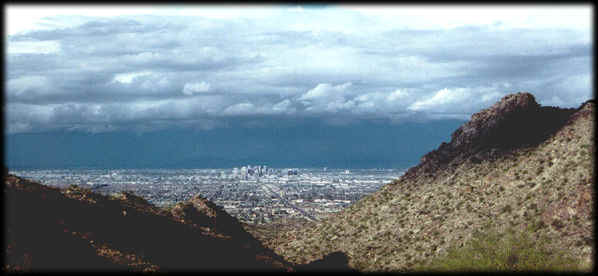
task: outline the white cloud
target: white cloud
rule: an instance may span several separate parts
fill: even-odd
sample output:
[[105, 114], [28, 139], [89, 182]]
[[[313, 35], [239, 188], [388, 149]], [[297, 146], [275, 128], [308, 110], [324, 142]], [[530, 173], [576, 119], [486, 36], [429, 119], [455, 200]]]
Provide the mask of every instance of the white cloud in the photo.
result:
[[418, 114], [426, 114], [430, 119], [453, 118], [465, 118], [472, 114], [490, 106], [507, 94], [517, 92], [517, 91], [504, 90], [503, 83], [495, 83], [487, 86], [467, 87], [444, 88], [428, 95], [424, 94], [418, 97], [414, 102], [407, 106], [406, 110], [413, 112], [421, 112]]
[[304, 101], [325, 99], [343, 97], [344, 93], [352, 84], [350, 82], [334, 86], [328, 83], [322, 83], [311, 89], [304, 94], [297, 99]]
[[251, 103], [248, 102], [244, 102], [227, 107], [223, 112], [223, 114], [228, 115], [241, 115], [250, 114], [255, 110], [255, 106]]
[[343, 102], [339, 101], [331, 102], [327, 104], [325, 110], [326, 112], [335, 113], [342, 110], [351, 110], [355, 105], [354, 101], [350, 100]]
[[61, 51], [60, 41], [52, 41], [48, 40], [46, 41], [14, 41], [6, 44], [8, 45], [7, 54], [48, 54], [57, 53]]
[[[246, 5], [232, 5], [226, 6], [218, 5], [214, 6], [206, 5], [178, 5], [162, 6], [158, 7], [149, 5], [117, 5], [113, 6], [105, 5], [74, 5], [70, 6], [42, 5], [13, 5], [6, 6], [7, 24], [7, 34], [12, 35], [20, 32], [24, 32], [34, 30], [44, 30], [56, 28], [66, 28], [79, 26], [84, 23], [83, 17], [92, 18], [102, 18], [126, 16], [195, 16], [213, 19], [236, 19], [243, 18], [254, 19], [267, 18], [278, 12], [278, 9], [268, 6]], [[70, 19], [57, 22], [52, 18], [59, 16]]]
[[272, 109], [273, 113], [277, 114], [288, 113], [286, 114], [291, 114], [296, 112], [296, 108], [292, 107], [291, 105], [292, 105], [291, 101], [288, 99], [286, 99], [272, 106]]
[[[584, 30], [591, 27], [592, 6], [588, 5], [523, 6], [519, 5], [482, 6], [400, 5], [340, 5], [317, 10], [298, 7], [281, 7], [249, 5], [213, 5], [173, 5], [156, 7], [148, 5], [116, 6], [101, 5], [67, 6], [23, 5], [7, 5], [7, 34], [12, 35], [23, 31], [45, 29], [73, 27], [80, 25], [83, 17], [105, 18], [123, 16], [185, 16], [221, 20], [272, 20], [278, 24], [287, 28], [300, 31], [311, 30], [324, 30], [351, 33], [356, 32], [358, 28], [370, 30], [385, 30], [401, 28], [422, 29], [440, 29], [471, 25], [488, 25], [500, 28], [568, 28]], [[303, 16], [308, 16], [317, 20], [297, 21]], [[58, 22], [54, 18], [59, 16], [70, 19]]]
[[358, 115], [374, 115], [377, 117], [385, 117], [394, 118], [396, 113], [407, 112], [406, 107], [412, 103], [417, 95], [416, 93], [408, 92], [404, 87], [387, 92], [371, 92], [359, 95], [352, 99], [356, 105], [350, 109], [352, 113]]
[[107, 85], [108, 93], [116, 94], [142, 95], [147, 95], [166, 94], [170, 93], [174, 90], [173, 85], [172, 74], [159, 72], [145, 71], [136, 72], [120, 73], [115, 75], [110, 82], [105, 85]]
[[183, 88], [182, 93], [186, 95], [192, 95], [197, 93], [206, 92], [210, 90], [210, 85], [208, 82], [202, 81], [200, 82], [196, 82], [186, 83]]
[[148, 71], [144, 71], [142, 72], [133, 72], [116, 74], [113, 79], [113, 82], [118, 82], [126, 84], [130, 84], [131, 83], [137, 78], [143, 76], [151, 75], [153, 73]]
[[525, 6], [520, 5], [512, 6], [505, 5], [495, 6], [487, 5], [479, 6], [446, 6], [434, 5], [419, 6], [415, 5], [409, 6], [393, 5], [389, 6], [379, 5], [372, 6], [354, 5], [342, 5], [341, 8], [352, 10], [369, 17], [378, 18], [379, 26], [389, 28], [436, 29], [443, 29], [474, 25], [488, 25], [500, 28], [566, 28], [584, 30], [588, 30], [592, 23], [591, 21], [592, 9], [590, 5], [578, 5], [564, 6], [560, 5], [548, 6], [533, 5]]
[[393, 92], [389, 94], [386, 98], [388, 101], [392, 102], [407, 98], [410, 95], [404, 90], [398, 89]]
[[425, 111], [423, 110], [433, 111], [443, 107], [451, 106], [458, 103], [463, 102], [467, 100], [469, 95], [469, 90], [464, 88], [457, 88], [451, 89], [445, 88], [436, 92], [433, 96], [419, 100], [414, 103], [407, 108], [408, 110], [417, 111]]
[[[6, 5], [6, 13], [7, 35], [11, 35], [34, 30], [40, 30], [59, 29], [79, 26], [92, 17], [113, 17], [126, 15], [143, 14], [160, 14], [160, 8], [145, 6], [121, 6], [91, 5], [78, 6], [36, 5], [13, 5]], [[87, 19], [82, 18], [87, 16]]]
[[322, 83], [298, 97], [297, 100], [301, 101], [306, 107], [305, 111], [312, 113], [323, 113], [321, 112], [335, 113], [342, 110], [346, 110], [351, 108], [355, 105], [353, 101], [348, 101], [345, 99], [349, 96], [350, 92], [348, 88], [352, 86], [352, 83], [348, 82], [337, 85], [332, 85], [328, 83]]
[[43, 76], [37, 76], [24, 76], [14, 79], [8, 80], [7, 85], [7, 94], [9, 97], [14, 96], [29, 96], [23, 94], [31, 93], [35, 93], [44, 92], [48, 90], [49, 82], [47, 77]]

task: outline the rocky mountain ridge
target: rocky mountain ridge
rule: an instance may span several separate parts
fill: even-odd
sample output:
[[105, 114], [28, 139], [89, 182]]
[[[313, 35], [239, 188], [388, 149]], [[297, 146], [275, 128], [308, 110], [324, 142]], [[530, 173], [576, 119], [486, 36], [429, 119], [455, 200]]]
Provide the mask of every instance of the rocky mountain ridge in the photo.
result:
[[451, 141], [424, 156], [419, 164], [411, 169], [399, 179], [325, 220], [280, 233], [265, 243], [290, 262], [306, 263], [335, 251], [344, 252], [349, 258], [349, 266], [361, 271], [410, 271], [440, 256], [445, 256], [450, 247], [461, 247], [471, 239], [476, 232], [494, 230], [501, 232], [511, 229], [530, 232], [536, 244], [545, 239], [550, 252], [560, 252], [577, 261], [582, 270], [591, 270], [593, 251], [593, 206], [594, 128], [595, 102], [590, 100], [577, 109], [563, 109], [539, 106], [529, 92], [506, 96], [493, 106], [473, 115], [471, 119], [453, 133]]
[[5, 236], [6, 254], [3, 269], [9, 272], [74, 271], [206, 271], [298, 271], [318, 269], [331, 266], [336, 270], [348, 269], [347, 265], [336, 261], [337, 254], [316, 262], [297, 266], [286, 261], [245, 231], [240, 223], [217, 205], [198, 195], [188, 201], [180, 202], [168, 209], [159, 208], [132, 193], [124, 192], [114, 196], [107, 196], [74, 186], [62, 190], [12, 175], [5, 171], [5, 185], [4, 189], [6, 217]]
[[508, 95], [490, 107], [472, 115], [470, 120], [453, 132], [449, 143], [443, 142], [438, 149], [432, 151], [423, 156], [420, 163], [406, 172], [406, 177], [421, 173], [431, 173], [439, 169], [444, 169], [448, 163], [457, 164], [468, 160], [472, 162], [478, 163], [482, 160], [494, 160], [503, 155], [512, 153], [515, 149], [536, 146], [563, 126], [576, 109], [572, 108], [565, 109], [553, 107], [542, 107], [535, 100], [532, 94], [524, 92]]

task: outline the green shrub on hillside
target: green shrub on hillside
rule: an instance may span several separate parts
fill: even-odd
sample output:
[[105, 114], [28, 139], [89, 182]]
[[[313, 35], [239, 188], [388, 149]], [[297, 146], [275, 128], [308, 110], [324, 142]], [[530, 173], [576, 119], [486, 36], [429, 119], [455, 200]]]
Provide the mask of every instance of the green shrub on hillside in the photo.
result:
[[413, 268], [417, 271], [538, 271], [577, 271], [582, 270], [581, 261], [569, 257], [563, 252], [558, 252], [548, 248], [550, 242], [545, 239], [534, 240], [534, 232], [532, 228], [525, 231], [519, 231], [507, 230], [505, 234], [494, 230], [475, 233], [471, 240], [461, 247], [455, 246], [450, 247], [444, 256], [437, 258], [426, 264], [420, 264]]

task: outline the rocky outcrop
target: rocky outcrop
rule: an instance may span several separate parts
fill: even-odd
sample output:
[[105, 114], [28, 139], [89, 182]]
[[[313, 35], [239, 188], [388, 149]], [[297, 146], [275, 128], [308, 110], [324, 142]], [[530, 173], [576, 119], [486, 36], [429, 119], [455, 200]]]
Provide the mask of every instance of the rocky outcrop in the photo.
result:
[[208, 226], [213, 226], [216, 220], [217, 214], [216, 216], [217, 206], [208, 206], [208, 201], [200, 196], [201, 195], [197, 195], [188, 201], [183, 202], [179, 202], [172, 208], [171, 213], [174, 217], [179, 219], [184, 222], [193, 223]]
[[240, 239], [245, 239], [248, 241], [252, 241], [255, 246], [258, 242], [248, 233], [244, 229], [240, 222], [230, 215], [224, 209], [198, 194], [187, 201], [177, 203], [170, 212], [173, 217], [181, 221], [181, 222], [189, 224], [208, 232], [218, 233], [223, 235]]
[[419, 173], [429, 174], [439, 169], [445, 168], [451, 163], [457, 164], [469, 160], [475, 163], [479, 163], [483, 160], [492, 160], [520, 148], [536, 146], [562, 127], [576, 110], [572, 108], [568, 109], [553, 107], [543, 107], [538, 104], [532, 94], [525, 92], [508, 95], [492, 106], [472, 115], [471, 119], [451, 134], [451, 141], [447, 143], [443, 142], [439, 148], [423, 156], [419, 165], [409, 169], [406, 173], [407, 178]]

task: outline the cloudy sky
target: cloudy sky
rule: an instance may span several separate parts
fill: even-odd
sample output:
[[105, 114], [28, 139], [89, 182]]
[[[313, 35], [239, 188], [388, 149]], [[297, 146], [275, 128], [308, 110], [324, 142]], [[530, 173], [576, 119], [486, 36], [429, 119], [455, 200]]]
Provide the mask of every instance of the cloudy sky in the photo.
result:
[[182, 127], [207, 130], [221, 127], [232, 121], [247, 122], [247, 127], [314, 118], [332, 125], [347, 125], [366, 120], [386, 120], [393, 123], [468, 118], [471, 114], [491, 105], [506, 94], [521, 91], [532, 92], [540, 104], [574, 108], [592, 97], [592, 10], [591, 6], [352, 6], [192, 6], [62, 6], [7, 5], [6, 10], [6, 69], [5, 97], [6, 133], [17, 133], [72, 130], [96, 133], [123, 129], [145, 131]]

